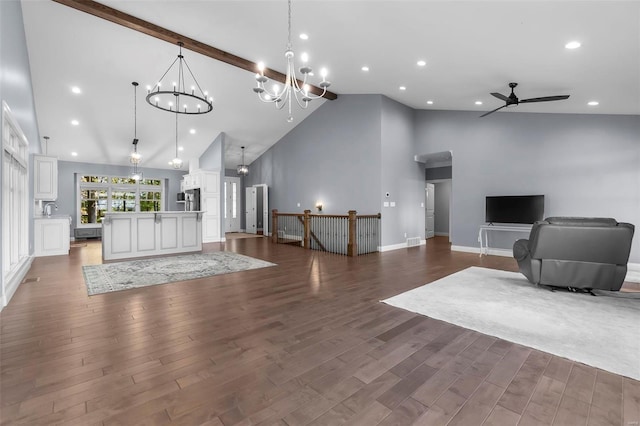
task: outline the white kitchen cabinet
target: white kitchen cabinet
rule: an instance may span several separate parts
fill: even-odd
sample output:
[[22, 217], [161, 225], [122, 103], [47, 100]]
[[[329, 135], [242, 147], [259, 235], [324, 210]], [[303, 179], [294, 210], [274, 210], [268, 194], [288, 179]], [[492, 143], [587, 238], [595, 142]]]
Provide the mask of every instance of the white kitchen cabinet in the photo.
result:
[[38, 200], [53, 201], [58, 199], [58, 161], [56, 157], [45, 156], [41, 155], [34, 155], [34, 199]]
[[64, 255], [68, 255], [70, 247], [70, 216], [57, 216], [55, 217], [46, 217], [34, 219], [34, 256], [39, 257], [43, 256]]

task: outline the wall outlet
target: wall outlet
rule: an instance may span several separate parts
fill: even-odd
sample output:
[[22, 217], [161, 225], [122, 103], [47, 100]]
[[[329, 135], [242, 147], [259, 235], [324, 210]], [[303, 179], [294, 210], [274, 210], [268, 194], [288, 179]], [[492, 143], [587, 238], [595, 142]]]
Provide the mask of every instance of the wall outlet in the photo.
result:
[[390, 204], [391, 207], [395, 207], [396, 205], [396, 203], [392, 201]]
[[301, 205], [302, 204], [298, 202], [297, 205], [297, 207], [300, 207]]
[[407, 238], [407, 234], [405, 231], [404, 236], [404, 238]]

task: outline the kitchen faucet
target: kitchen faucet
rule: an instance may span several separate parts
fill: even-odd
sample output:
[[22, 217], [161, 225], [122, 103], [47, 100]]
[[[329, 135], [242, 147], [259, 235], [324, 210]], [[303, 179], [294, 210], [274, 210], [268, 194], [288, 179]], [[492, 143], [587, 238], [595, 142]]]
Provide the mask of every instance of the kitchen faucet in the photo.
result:
[[55, 202], [51, 202], [44, 205], [43, 212], [47, 217], [50, 217], [51, 215], [51, 207], [55, 208], [56, 211], [58, 208], [57, 204]]

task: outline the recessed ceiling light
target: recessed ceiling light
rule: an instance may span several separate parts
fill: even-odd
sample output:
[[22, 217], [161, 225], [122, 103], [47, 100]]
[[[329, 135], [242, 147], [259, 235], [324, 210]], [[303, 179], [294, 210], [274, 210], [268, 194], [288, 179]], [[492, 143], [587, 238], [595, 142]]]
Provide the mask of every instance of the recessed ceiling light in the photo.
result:
[[597, 101], [589, 101], [588, 104], [590, 106], [595, 106], [599, 105], [599, 102]]
[[71, 121], [71, 124], [75, 126], [78, 126], [79, 125], [79, 121], [74, 119], [74, 120]]
[[405, 86], [401, 86], [400, 85], [399, 90], [404, 91], [406, 90], [406, 87]]
[[77, 152], [71, 152], [71, 156], [75, 157], [79, 155], [78, 154]]
[[365, 72], [368, 72], [369, 71], [369, 67], [367, 66], [362, 66], [361, 70]]
[[426, 66], [426, 61], [422, 60], [419, 60], [417, 63], [417, 65], [421, 67]]
[[475, 105], [482, 105], [483, 104], [482, 101], [475, 101]]
[[299, 36], [300, 39], [304, 40], [308, 40], [309, 36], [305, 33], [301, 33]]
[[581, 45], [581, 43], [577, 41], [572, 41], [565, 44], [565, 48], [570, 49], [576, 49], [580, 47]]
[[428, 100], [427, 103], [428, 105], [432, 105], [434, 102], [432, 100]]
[[196, 130], [194, 129], [190, 129], [190, 134], [195, 134], [196, 132]]
[[178, 149], [178, 151], [184, 151], [184, 147], [183, 146], [179, 146]]
[[71, 89], [72, 93], [77, 94], [81, 94], [82, 92], [80, 88], [76, 86], [73, 86]]

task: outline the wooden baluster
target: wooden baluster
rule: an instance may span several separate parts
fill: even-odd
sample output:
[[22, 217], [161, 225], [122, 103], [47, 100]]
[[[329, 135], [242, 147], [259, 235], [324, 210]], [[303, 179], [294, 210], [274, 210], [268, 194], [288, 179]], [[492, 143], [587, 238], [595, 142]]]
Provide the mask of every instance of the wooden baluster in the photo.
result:
[[357, 224], [356, 215], [357, 214], [356, 210], [349, 210], [348, 214], [349, 216], [348, 220], [349, 222], [349, 233], [347, 251], [347, 256], [357, 256], [356, 222]]
[[310, 246], [310, 216], [311, 210], [305, 210], [304, 213], [304, 239], [303, 244], [304, 248], [308, 249], [312, 248]]
[[278, 243], [278, 210], [273, 208], [272, 213], [272, 243]]

